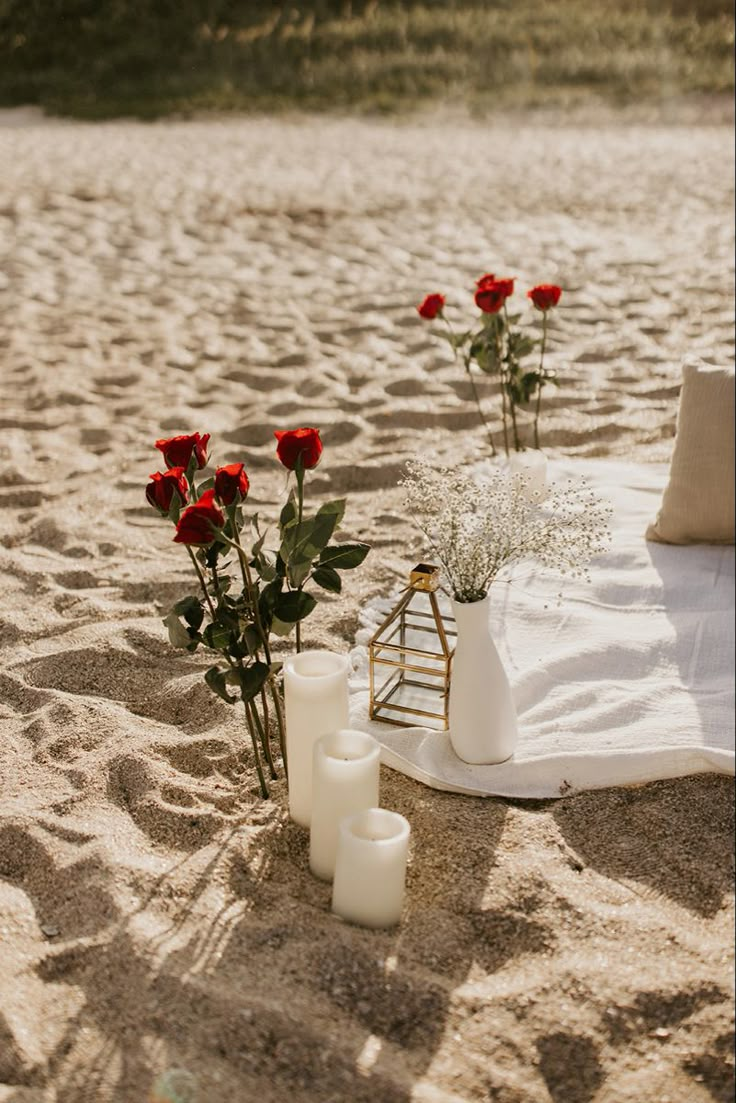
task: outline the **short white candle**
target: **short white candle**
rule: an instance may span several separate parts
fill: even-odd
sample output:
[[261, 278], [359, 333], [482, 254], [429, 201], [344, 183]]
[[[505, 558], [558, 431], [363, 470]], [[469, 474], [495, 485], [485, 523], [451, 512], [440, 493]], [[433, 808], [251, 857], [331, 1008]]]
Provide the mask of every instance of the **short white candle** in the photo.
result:
[[523, 479], [523, 491], [527, 500], [533, 503], [541, 502], [545, 497], [547, 489], [547, 459], [545, 454], [536, 448], [525, 451], [512, 453], [509, 459], [509, 468], [512, 477], [519, 476]]
[[372, 808], [341, 820], [333, 886], [332, 911], [346, 920], [366, 927], [381, 928], [394, 926], [400, 921], [403, 902], [410, 827], [408, 821], [398, 813], [378, 808]]
[[312, 785], [312, 810], [310, 836], [310, 868], [316, 876], [330, 881], [334, 875], [339, 823], [347, 816], [378, 805], [379, 796], [380, 745], [372, 736], [355, 730], [343, 729], [321, 737], [314, 746]]
[[349, 661], [346, 656], [320, 650], [300, 652], [284, 661], [284, 682], [286, 741], [288, 768], [289, 809], [291, 818], [303, 827], [310, 827], [312, 804], [312, 760], [314, 743], [323, 735], [347, 727], [349, 705], [348, 682]]

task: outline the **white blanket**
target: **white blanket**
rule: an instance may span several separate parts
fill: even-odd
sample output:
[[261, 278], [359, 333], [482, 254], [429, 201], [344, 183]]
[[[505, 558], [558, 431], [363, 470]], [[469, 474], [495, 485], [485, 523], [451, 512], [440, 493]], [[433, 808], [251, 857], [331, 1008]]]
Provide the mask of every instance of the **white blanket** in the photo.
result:
[[454, 756], [447, 733], [420, 728], [402, 728], [368, 720], [367, 640], [393, 604], [385, 599], [367, 606], [352, 655], [351, 726], [370, 732], [381, 742], [383, 763], [435, 788], [468, 794], [534, 798], [556, 797], [578, 790], [630, 784], [711, 771], [734, 773], [734, 547], [705, 546], [674, 547], [645, 542], [644, 531], [659, 507], [668, 466], [584, 460], [552, 463], [550, 478], [582, 473], [614, 506], [612, 551], [591, 565], [592, 582], [563, 582], [561, 604], [557, 600], [561, 580], [531, 565], [519, 565], [517, 584], [494, 583], [491, 605], [492, 632], [513, 689], [519, 717], [520, 739], [514, 758], [496, 766], [470, 766]]

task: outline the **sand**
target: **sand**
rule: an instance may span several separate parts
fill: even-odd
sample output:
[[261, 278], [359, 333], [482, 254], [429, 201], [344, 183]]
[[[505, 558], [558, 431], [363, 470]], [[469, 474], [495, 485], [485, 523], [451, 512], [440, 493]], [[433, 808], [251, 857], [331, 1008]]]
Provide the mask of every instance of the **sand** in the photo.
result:
[[530, 803], [441, 795], [389, 770], [382, 774], [382, 802], [408, 815], [413, 832], [403, 924], [391, 933], [356, 929], [331, 917], [329, 888], [308, 873], [308, 834], [288, 821], [284, 781], [262, 802], [239, 717], [204, 687], [205, 658], [171, 650], [160, 617], [192, 587], [185, 554], [142, 498], [148, 474], [158, 468], [153, 439], [183, 431], [211, 432], [215, 463], [246, 461], [255, 509], [272, 516], [285, 482], [274, 457], [273, 429], [317, 424], [326, 449], [307, 493], [350, 496], [342, 536], [368, 540], [374, 548], [341, 597], [328, 597], [305, 625], [306, 644], [348, 651], [362, 602], [396, 587], [419, 556], [421, 542], [403, 514], [396, 482], [407, 455], [432, 448], [450, 463], [476, 459], [488, 451], [467, 383], [412, 308], [426, 291], [444, 290], [457, 325], [471, 317], [471, 282], [485, 270], [565, 287], [549, 350], [562, 384], [545, 405], [542, 440], [551, 454], [667, 460], [671, 450], [682, 357], [693, 352], [722, 363], [733, 356], [733, 152], [730, 126], [664, 123], [566, 126], [538, 120], [491, 124], [448, 118], [399, 123], [344, 119], [263, 119], [90, 125], [46, 120], [32, 112], [0, 115], [0, 527], [2, 683], [0, 765], [0, 1102], [11, 1103], [142, 1103], [161, 1072], [179, 1065], [198, 1079], [200, 1103], [452, 1103], [492, 1100], [502, 1103], [701, 1103], [732, 1098], [733, 803], [730, 779], [706, 776]]

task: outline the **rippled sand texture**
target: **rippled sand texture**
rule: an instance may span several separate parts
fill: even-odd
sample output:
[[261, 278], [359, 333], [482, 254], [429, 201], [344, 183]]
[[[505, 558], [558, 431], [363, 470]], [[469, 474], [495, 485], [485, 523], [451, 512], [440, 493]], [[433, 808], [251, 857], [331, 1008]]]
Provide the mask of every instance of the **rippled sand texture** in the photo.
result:
[[682, 357], [695, 352], [722, 363], [733, 356], [733, 151], [729, 127], [486, 126], [465, 121], [395, 125], [352, 120], [80, 125], [6, 112], [0, 119], [0, 457], [1, 681], [0, 690], [0, 1100], [4, 1103], [142, 1103], [160, 1071], [181, 1064], [199, 1078], [201, 1102], [436, 1103], [605, 1103], [622, 1100], [698, 1103], [732, 1098], [732, 785], [708, 776], [529, 805], [438, 794], [385, 771], [383, 802], [408, 814], [414, 830], [405, 919], [398, 932], [374, 933], [343, 925], [329, 915], [329, 889], [307, 872], [307, 834], [287, 821], [283, 781], [262, 804], [238, 717], [202, 683], [207, 660], [171, 651], [160, 618], [172, 602], [192, 589], [185, 556], [142, 499], [156, 437], [194, 429], [212, 432], [216, 463], [245, 459], [257, 508], [271, 515], [284, 483], [273, 457], [273, 429], [312, 423], [322, 428], [325, 458], [310, 484], [312, 497], [350, 492], [344, 535], [369, 539], [375, 548], [342, 597], [326, 599], [306, 628], [307, 644], [348, 649], [361, 601], [396, 586], [421, 550], [394, 486], [407, 454], [433, 449], [452, 463], [484, 454], [485, 442], [466, 382], [412, 308], [426, 290], [445, 290], [458, 327], [470, 318], [472, 280], [486, 270], [565, 288], [549, 346], [562, 386], [548, 398], [542, 441], [554, 452], [666, 459], [671, 447]]

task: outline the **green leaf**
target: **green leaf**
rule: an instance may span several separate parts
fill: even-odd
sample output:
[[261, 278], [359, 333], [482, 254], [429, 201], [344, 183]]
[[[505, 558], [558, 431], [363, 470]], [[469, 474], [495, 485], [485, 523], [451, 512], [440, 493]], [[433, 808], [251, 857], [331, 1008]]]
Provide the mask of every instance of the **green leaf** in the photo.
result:
[[319, 509], [317, 513], [317, 517], [335, 515], [335, 527], [340, 524], [345, 512], [346, 504], [346, 498], [325, 502]]
[[521, 381], [528, 395], [534, 393], [540, 381], [540, 378], [537, 372], [529, 372], [524, 374]]
[[230, 575], [218, 574], [217, 581], [213, 580], [209, 588], [211, 593], [212, 593], [219, 598], [223, 598], [231, 588], [233, 580]]
[[229, 647], [233, 636], [232, 628], [217, 622], [213, 622], [207, 626], [202, 634], [202, 639], [205, 645], [211, 649], [220, 651], [225, 650]]
[[226, 600], [218, 607], [217, 614], [217, 621], [222, 627], [238, 633], [240, 629], [240, 618], [237, 609], [233, 607], [233, 603]]
[[272, 582], [277, 576], [277, 562], [276, 553], [270, 550], [266, 550], [258, 553], [254, 553], [256, 567], [261, 578], [265, 582]]
[[254, 624], [248, 624], [243, 632], [241, 643], [245, 646], [249, 655], [254, 655], [264, 645], [260, 633]]
[[237, 677], [240, 686], [241, 696], [244, 701], [252, 700], [260, 691], [269, 676], [269, 666], [265, 663], [256, 661], [245, 667], [237, 667], [233, 672]]
[[258, 512], [251, 517], [251, 525], [256, 538], [251, 550], [252, 559], [257, 559], [261, 553], [267, 533], [261, 534], [260, 529]]
[[312, 569], [313, 561], [311, 557], [299, 560], [295, 563], [290, 564], [289, 571], [289, 579], [291, 588], [295, 589], [301, 587], [305, 582]]
[[177, 617], [183, 617], [189, 625], [197, 631], [201, 625], [204, 617], [204, 609], [200, 600], [193, 596], [188, 596], [175, 603], [171, 611]]
[[205, 680], [210, 689], [221, 698], [231, 704], [236, 702], [237, 698], [229, 694], [226, 687], [226, 676], [228, 672], [222, 671], [219, 667], [215, 666], [205, 672]]
[[293, 590], [280, 595], [273, 612], [277, 618], [285, 623], [295, 623], [304, 619], [315, 607], [317, 603], [313, 596], [303, 591]]
[[296, 521], [297, 515], [297, 507], [295, 493], [293, 488], [281, 512], [279, 522], [282, 529], [291, 523]]
[[318, 567], [312, 576], [316, 584], [331, 592], [340, 593], [342, 586], [342, 580], [336, 570], [331, 567]]
[[284, 530], [280, 553], [295, 586], [298, 584], [293, 577], [293, 568], [298, 564], [310, 564], [319, 554], [328, 543], [337, 525], [338, 515], [332, 512], [325, 512], [303, 519], [301, 523], [290, 525]]
[[182, 511], [182, 502], [178, 493], [175, 490], [172, 496], [168, 513], [168, 517], [171, 522], [177, 525]]
[[319, 558], [319, 567], [330, 567], [336, 570], [353, 569], [362, 563], [370, 550], [370, 545], [361, 542], [351, 543], [346, 542], [341, 544], [332, 545], [324, 549]]
[[210, 477], [200, 483], [197, 489], [198, 497], [200, 497], [206, 490], [214, 488], [215, 482], [214, 477]]
[[278, 617], [273, 617], [271, 625], [271, 633], [279, 637], [287, 637], [294, 629], [294, 623], [286, 623], [278, 619]]
[[195, 473], [198, 469], [198, 461], [196, 453], [196, 449], [192, 449], [192, 452], [187, 467], [185, 475], [186, 479], [190, 486], [192, 491], [192, 497], [194, 501], [198, 500], [200, 490], [195, 487], [193, 482]]
[[282, 579], [278, 578], [264, 587], [259, 599], [259, 608], [264, 609], [270, 614], [272, 614], [282, 589]]
[[192, 639], [189, 629], [184, 626], [178, 616], [172, 610], [162, 622], [166, 626], [168, 631], [169, 641], [173, 647], [181, 649], [189, 649]]
[[538, 342], [528, 337], [521, 337], [516, 346], [516, 352], [519, 358], [522, 358], [532, 352]]
[[458, 349], [463, 347], [472, 334], [472, 331], [459, 332], [454, 334], [445, 330], [440, 331], [434, 331], [440, 336], [444, 338], [450, 345], [454, 349]]
[[227, 547], [221, 543], [215, 542], [207, 548], [202, 550], [206, 566], [211, 570], [213, 567], [217, 567], [220, 553]]

